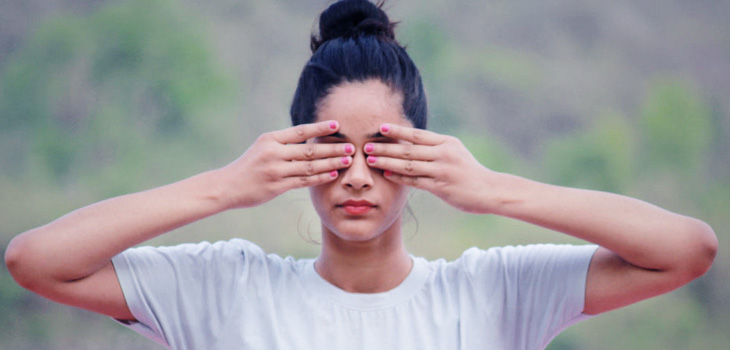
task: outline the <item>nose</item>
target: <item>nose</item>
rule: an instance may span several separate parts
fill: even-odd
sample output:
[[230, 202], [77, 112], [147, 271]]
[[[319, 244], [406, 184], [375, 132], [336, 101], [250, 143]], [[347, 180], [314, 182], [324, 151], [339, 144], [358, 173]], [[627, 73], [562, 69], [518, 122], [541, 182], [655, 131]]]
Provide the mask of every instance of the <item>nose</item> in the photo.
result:
[[373, 171], [375, 170], [366, 164], [366, 155], [362, 152], [357, 152], [353, 156], [353, 162], [350, 167], [344, 170], [344, 174], [342, 174], [341, 180], [342, 185], [350, 189], [361, 190], [368, 189], [373, 186]]

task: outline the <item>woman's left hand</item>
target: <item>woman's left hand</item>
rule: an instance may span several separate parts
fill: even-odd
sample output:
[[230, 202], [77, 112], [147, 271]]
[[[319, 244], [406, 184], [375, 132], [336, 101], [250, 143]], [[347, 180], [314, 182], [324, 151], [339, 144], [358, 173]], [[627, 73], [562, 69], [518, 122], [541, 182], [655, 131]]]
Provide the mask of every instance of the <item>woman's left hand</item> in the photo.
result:
[[496, 173], [480, 164], [459, 139], [425, 130], [384, 123], [380, 128], [380, 133], [385, 136], [402, 142], [394, 143], [367, 143], [363, 149], [368, 157], [367, 164], [372, 167], [384, 170], [384, 175], [388, 180], [428, 191], [460, 210], [473, 213], [490, 213], [490, 192], [489, 179]]

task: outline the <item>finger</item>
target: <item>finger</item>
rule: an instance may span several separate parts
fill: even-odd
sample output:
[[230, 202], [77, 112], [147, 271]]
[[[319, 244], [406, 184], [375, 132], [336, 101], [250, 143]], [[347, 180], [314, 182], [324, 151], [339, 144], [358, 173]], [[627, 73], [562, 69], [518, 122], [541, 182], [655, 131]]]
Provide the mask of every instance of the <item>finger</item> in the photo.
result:
[[407, 160], [395, 158], [372, 156], [367, 156], [367, 164], [372, 167], [384, 170], [388, 170], [397, 173], [409, 176], [420, 176], [433, 177], [437, 170], [437, 166], [432, 162], [413, 160]]
[[379, 131], [381, 134], [396, 139], [408, 141], [420, 145], [437, 145], [443, 143], [445, 140], [445, 136], [426, 130], [416, 128], [406, 127], [395, 124], [387, 124], [381, 124]]
[[289, 162], [285, 164], [282, 173], [283, 177], [290, 177], [309, 176], [323, 173], [327, 173], [349, 167], [352, 163], [352, 157], [348, 156], [340, 157], [307, 161], [299, 161]]
[[314, 143], [307, 143], [303, 144], [290, 144], [285, 147], [282, 156], [286, 160], [293, 160], [298, 161], [347, 156], [354, 154], [355, 149], [354, 145], [347, 143], [319, 144]]
[[384, 174], [385, 178], [395, 183], [425, 190], [430, 192], [435, 186], [435, 180], [428, 177], [408, 176], [390, 171], [385, 171]]
[[363, 148], [367, 155], [388, 157], [412, 160], [432, 161], [438, 159], [437, 150], [432, 146], [417, 145], [410, 143], [399, 144], [391, 143], [367, 143]]
[[287, 190], [296, 188], [309, 187], [324, 184], [332, 181], [336, 179], [339, 174], [335, 169], [329, 172], [306, 176], [294, 176], [285, 178], [280, 181], [281, 186], [282, 186]]
[[308, 124], [302, 124], [285, 129], [273, 132], [272, 135], [274, 139], [283, 144], [294, 144], [303, 142], [311, 138], [329, 135], [335, 133], [339, 128], [339, 122], [330, 120]]

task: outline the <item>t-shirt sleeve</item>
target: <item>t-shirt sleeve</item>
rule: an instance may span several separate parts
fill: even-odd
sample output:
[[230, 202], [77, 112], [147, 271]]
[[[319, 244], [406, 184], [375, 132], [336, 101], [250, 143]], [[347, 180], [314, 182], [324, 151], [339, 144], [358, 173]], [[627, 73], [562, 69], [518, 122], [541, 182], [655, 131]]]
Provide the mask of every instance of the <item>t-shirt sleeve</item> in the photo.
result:
[[226, 242], [187, 244], [170, 247], [142, 247], [129, 249], [114, 257], [112, 261], [127, 303], [137, 322], [120, 322], [141, 334], [167, 347], [177, 349], [204, 349], [216, 340], [217, 332], [225, 321], [240, 281], [246, 273], [246, 259], [244, 249], [245, 242], [233, 240]]
[[483, 250], [472, 248], [466, 251], [462, 258], [473, 287], [491, 302], [501, 302], [500, 314], [515, 342], [516, 348], [537, 349], [545, 348], [554, 337], [567, 327], [590, 316], [584, 314], [586, 278], [589, 265], [597, 246], [593, 245], [563, 245], [541, 244], [535, 245], [502, 247]]

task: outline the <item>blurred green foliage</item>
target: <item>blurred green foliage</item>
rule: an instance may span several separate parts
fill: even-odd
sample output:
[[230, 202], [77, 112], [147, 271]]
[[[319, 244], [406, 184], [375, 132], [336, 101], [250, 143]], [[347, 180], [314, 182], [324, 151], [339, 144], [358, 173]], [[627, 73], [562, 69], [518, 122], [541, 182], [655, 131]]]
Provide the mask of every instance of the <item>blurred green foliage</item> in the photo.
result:
[[651, 169], [655, 171], [667, 171], [689, 177], [698, 172], [708, 159], [709, 146], [713, 143], [714, 130], [719, 125], [713, 125], [712, 115], [709, 107], [695, 91], [680, 81], [660, 80], [653, 84], [645, 103], [641, 112], [641, 131], [644, 137], [643, 151], [646, 169]]
[[[42, 22], [22, 49], [12, 53], [0, 75], [0, 140], [2, 171], [2, 193], [4, 225], [0, 229], [0, 246], [4, 247], [22, 223], [12, 205], [22, 203], [40, 210], [39, 200], [62, 202], [68, 199], [69, 188], [85, 181], [97, 195], [105, 197], [135, 190], [165, 162], [156, 151], [162, 146], [178, 154], [201, 152], [219, 143], [214, 139], [202, 142], [207, 120], [216, 120], [206, 114], [221, 104], [231, 104], [233, 83], [216, 61], [204, 32], [193, 16], [167, 0], [131, 0], [107, 6], [89, 16], [59, 15]], [[38, 349], [51, 347], [66, 348], [63, 344], [76, 327], [66, 327], [68, 319], [89, 318], [86, 312], [55, 312], [56, 305], [38, 299], [17, 285], [3, 267], [0, 271], [0, 309], [1, 349]], [[10, 189], [23, 183], [33, 186], [18, 194]], [[111, 328], [104, 327], [95, 341], [102, 341]], [[15, 224], [6, 224], [14, 216]], [[177, 162], [188, 158], [178, 156]]]
[[18, 51], [10, 61], [2, 77], [3, 92], [0, 96], [0, 114], [3, 133], [18, 133], [22, 139], [16, 147], [22, 152], [8, 168], [17, 173], [30, 167], [57, 180], [65, 180], [73, 170], [108, 166], [120, 161], [128, 152], [134, 158], [142, 158], [145, 151], [137, 146], [146, 139], [166, 139], [195, 133], [196, 129], [189, 126], [213, 103], [221, 102], [220, 95], [230, 97], [231, 84], [216, 65], [205, 38], [197, 28], [194, 19], [176, 7], [172, 1], [161, 0], [149, 1], [135, 0], [108, 7], [87, 18], [61, 16], [44, 22], [22, 50]]
[[[723, 251], [727, 250], [725, 227], [730, 226], [730, 166], [727, 88], [717, 74], [730, 60], [708, 48], [723, 47], [729, 30], [719, 3], [692, 6], [692, 17], [681, 2], [668, 2], [661, 14], [636, 2], [587, 3], [583, 2], [416, 2], [393, 2], [394, 19], [402, 19], [397, 32], [424, 75], [431, 109], [430, 129], [457, 136], [486, 167], [562, 185], [626, 193], [705, 220], [717, 230]], [[109, 1], [69, 14], [56, 9], [37, 19], [27, 38], [0, 61], [0, 248], [19, 232], [45, 223], [76, 208], [104, 198], [170, 182], [220, 164], [240, 154], [258, 133], [286, 124], [286, 113], [299, 71], [308, 54], [306, 29], [323, 4], [278, 1], [262, 2], [143, 0]], [[730, 341], [724, 326], [730, 322], [729, 262], [721, 255], [709, 274], [676, 292], [580, 323], [559, 336], [548, 349], [719, 349]], [[159, 347], [92, 314], [51, 303], [18, 287], [2, 265], [0, 269], [0, 349], [134, 348], [151, 349]], [[406, 224], [407, 245], [416, 256], [456, 258], [466, 247], [545, 242], [577, 242], [571, 238], [510, 219], [457, 212], [427, 193], [415, 192], [410, 202], [416, 216]], [[310, 235], [317, 241], [317, 218], [304, 191], [293, 191], [264, 206], [220, 215], [161, 237], [151, 244], [245, 237], [274, 253], [313, 256], [319, 248], [300, 238]], [[699, 45], [707, 63], [694, 66], [693, 45]]]
[[551, 177], [551, 182], [569, 185], [576, 187], [589, 188], [619, 193], [627, 190], [629, 185], [635, 178], [638, 159], [635, 155], [637, 150], [637, 136], [630, 125], [623, 116], [612, 113], [604, 113], [597, 117], [595, 126], [584, 132], [554, 140], [548, 144], [544, 158], [545, 170]]

